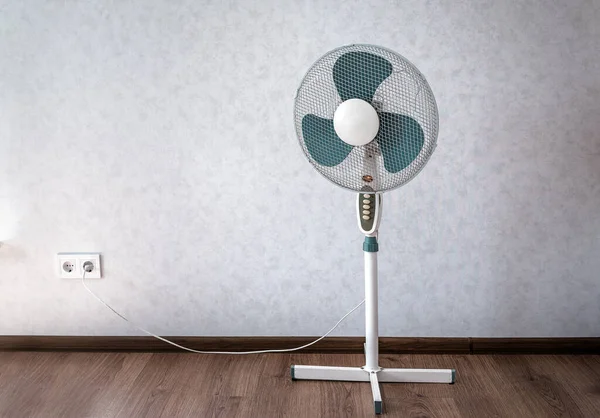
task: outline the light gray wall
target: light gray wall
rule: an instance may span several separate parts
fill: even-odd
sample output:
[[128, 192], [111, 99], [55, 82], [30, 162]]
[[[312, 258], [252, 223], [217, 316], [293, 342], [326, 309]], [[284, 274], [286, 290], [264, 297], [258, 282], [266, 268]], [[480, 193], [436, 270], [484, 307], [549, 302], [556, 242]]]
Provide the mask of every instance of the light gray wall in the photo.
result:
[[[355, 224], [354, 195], [329, 184], [305, 161], [294, 134], [292, 112], [294, 93], [306, 69], [325, 51], [349, 43], [374, 43], [396, 50], [414, 62], [430, 82], [440, 109], [440, 135], [437, 149], [425, 170], [408, 186], [386, 195], [381, 235], [381, 334], [391, 336], [591, 336], [600, 334], [600, 3], [594, 0], [558, 1], [290, 1], [234, 2], [166, 1], [3, 1], [0, 12], [0, 228], [14, 230], [14, 238], [0, 249], [0, 334], [137, 334], [91, 298], [77, 282], [61, 281], [54, 276], [54, 254], [61, 251], [100, 251], [104, 256], [105, 278], [90, 285], [123, 313], [162, 335], [319, 335], [363, 298], [361, 236]], [[342, 335], [362, 335], [363, 315], [358, 313], [339, 329]]]

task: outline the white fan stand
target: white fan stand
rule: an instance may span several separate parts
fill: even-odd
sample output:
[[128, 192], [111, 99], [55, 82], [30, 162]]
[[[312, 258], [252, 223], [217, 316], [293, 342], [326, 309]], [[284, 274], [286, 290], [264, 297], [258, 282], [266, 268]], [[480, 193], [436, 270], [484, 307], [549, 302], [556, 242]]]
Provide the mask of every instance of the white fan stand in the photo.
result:
[[378, 365], [378, 307], [377, 234], [381, 213], [381, 194], [361, 193], [358, 196], [358, 219], [361, 232], [365, 233], [365, 242], [363, 246], [365, 265], [365, 289], [366, 341], [364, 345], [365, 363], [364, 367], [350, 367], [295, 365], [291, 365], [291, 374], [292, 380], [315, 380], [371, 382], [375, 414], [381, 414], [383, 410], [381, 394], [379, 387], [379, 382], [418, 383], [442, 383], [451, 384], [455, 382], [455, 369], [415, 369], [383, 368]]

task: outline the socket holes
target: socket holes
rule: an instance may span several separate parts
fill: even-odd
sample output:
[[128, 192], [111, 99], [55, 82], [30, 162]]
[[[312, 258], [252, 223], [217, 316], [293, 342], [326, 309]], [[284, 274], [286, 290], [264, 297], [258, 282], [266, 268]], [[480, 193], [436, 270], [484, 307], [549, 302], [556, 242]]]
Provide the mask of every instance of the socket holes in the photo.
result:
[[63, 263], [62, 267], [65, 272], [69, 273], [73, 272], [75, 266], [74, 265], [71, 261], [67, 261]]

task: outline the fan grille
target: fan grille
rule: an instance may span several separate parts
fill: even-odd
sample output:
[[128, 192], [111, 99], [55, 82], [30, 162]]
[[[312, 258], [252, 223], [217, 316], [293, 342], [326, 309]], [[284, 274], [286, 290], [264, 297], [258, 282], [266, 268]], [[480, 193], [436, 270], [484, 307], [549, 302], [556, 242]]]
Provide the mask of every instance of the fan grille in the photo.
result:
[[[349, 45], [331, 51], [322, 57], [309, 69], [298, 90], [295, 102], [294, 115], [296, 131], [301, 146], [307, 158], [320, 173], [334, 183], [349, 190], [358, 191], [370, 188], [376, 192], [384, 192], [404, 185], [419, 173], [430, 157], [435, 148], [438, 132], [438, 115], [436, 103], [430, 87], [425, 79], [415, 66], [403, 57], [391, 51], [380, 47], [368, 45]], [[409, 162], [385, 160], [385, 166], [379, 142], [375, 140], [364, 146], [354, 147], [342, 162], [333, 166], [320, 165], [311, 155], [305, 143], [302, 125], [303, 118], [307, 115], [312, 114], [322, 118], [333, 119], [334, 112], [342, 101], [334, 82], [333, 68], [338, 58], [351, 52], [362, 52], [376, 55], [383, 58], [392, 65], [392, 73], [376, 89], [370, 102], [379, 114], [380, 120], [393, 113], [410, 117], [419, 124], [424, 136], [423, 141], [417, 144], [410, 140], [403, 143], [402, 155], [411, 155]], [[370, 62], [367, 67], [357, 68], [349, 67], [348, 71], [356, 70], [351, 74], [346, 74], [345, 79], [355, 81], [359, 86], [365, 71], [378, 71], [377, 67], [370, 67]], [[386, 129], [398, 129], [390, 135], [403, 136], [397, 124]], [[397, 164], [403, 168], [397, 172], [390, 172], [386, 168]], [[326, 148], [321, 152], [334, 154], [340, 150]], [[394, 155], [397, 159], [402, 156]]]

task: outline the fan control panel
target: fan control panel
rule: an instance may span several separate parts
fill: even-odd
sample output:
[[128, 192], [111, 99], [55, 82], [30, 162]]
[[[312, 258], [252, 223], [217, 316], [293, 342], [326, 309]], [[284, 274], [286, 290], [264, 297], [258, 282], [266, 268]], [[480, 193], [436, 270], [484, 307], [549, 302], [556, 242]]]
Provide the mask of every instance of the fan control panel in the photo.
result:
[[374, 234], [377, 230], [379, 224], [380, 212], [381, 196], [374, 193], [362, 192], [358, 194], [357, 205], [358, 223], [362, 232], [366, 234]]

